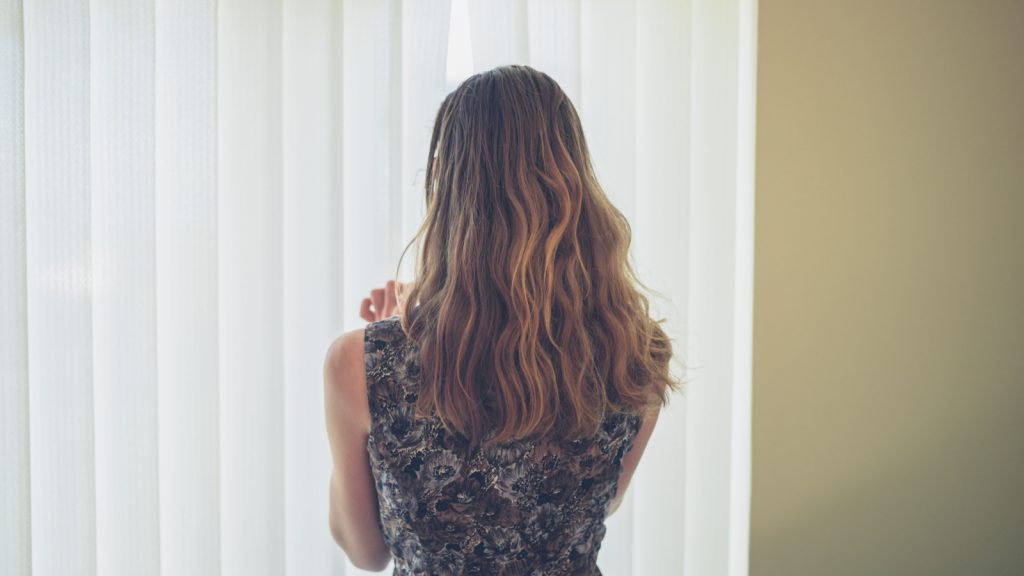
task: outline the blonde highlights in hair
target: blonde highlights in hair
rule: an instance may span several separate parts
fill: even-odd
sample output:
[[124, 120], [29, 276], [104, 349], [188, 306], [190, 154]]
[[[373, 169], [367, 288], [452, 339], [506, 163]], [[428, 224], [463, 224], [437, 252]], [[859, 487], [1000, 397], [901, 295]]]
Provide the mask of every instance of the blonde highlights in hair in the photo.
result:
[[445, 426], [477, 442], [497, 442], [554, 434], [567, 438], [593, 434], [608, 411], [638, 412], [659, 405], [678, 384], [669, 373], [672, 344], [658, 322], [650, 319], [649, 302], [627, 258], [631, 233], [627, 220], [608, 200], [595, 177], [579, 118], [572, 104], [553, 78], [526, 66], [503, 66], [469, 78], [443, 100], [433, 127], [425, 179], [426, 217], [413, 243], [419, 246], [414, 283], [402, 297], [402, 326], [408, 337], [420, 343], [422, 384], [417, 401], [418, 411], [438, 414]]

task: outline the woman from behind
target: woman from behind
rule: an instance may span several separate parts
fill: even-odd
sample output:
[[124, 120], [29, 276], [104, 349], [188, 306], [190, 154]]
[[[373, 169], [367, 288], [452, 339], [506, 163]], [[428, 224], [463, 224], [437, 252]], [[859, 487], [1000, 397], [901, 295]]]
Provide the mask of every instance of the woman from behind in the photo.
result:
[[442, 102], [433, 127], [425, 183], [427, 215], [414, 242], [419, 248], [414, 282], [396, 295], [393, 281], [362, 304], [367, 327], [340, 335], [328, 350], [324, 367], [326, 420], [335, 464], [330, 486], [330, 525], [335, 539], [357, 566], [380, 571], [393, 559], [396, 574], [600, 574], [595, 562], [605, 530], [604, 520], [620, 503], [665, 400], [678, 383], [670, 376], [671, 341], [649, 313], [648, 301], [627, 259], [631, 233], [627, 221], [606, 197], [596, 179], [576, 110], [554, 80], [526, 66], [503, 66], [468, 78]]

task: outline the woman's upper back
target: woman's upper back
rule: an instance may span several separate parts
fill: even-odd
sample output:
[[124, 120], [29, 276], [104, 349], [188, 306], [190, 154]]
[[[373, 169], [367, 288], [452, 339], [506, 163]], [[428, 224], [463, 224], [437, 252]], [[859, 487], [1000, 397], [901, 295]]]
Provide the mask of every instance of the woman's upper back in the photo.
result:
[[623, 457], [631, 449], [642, 421], [638, 415], [608, 414], [595, 436], [567, 442], [554, 440], [514, 441], [475, 450], [462, 435], [446, 431], [437, 416], [421, 417], [414, 412], [420, 383], [419, 348], [405, 337], [398, 316], [368, 324], [364, 334], [367, 392], [371, 421], [368, 450], [379, 499], [381, 528], [395, 560], [396, 574], [599, 574], [595, 561], [605, 532], [604, 519], [615, 494]]

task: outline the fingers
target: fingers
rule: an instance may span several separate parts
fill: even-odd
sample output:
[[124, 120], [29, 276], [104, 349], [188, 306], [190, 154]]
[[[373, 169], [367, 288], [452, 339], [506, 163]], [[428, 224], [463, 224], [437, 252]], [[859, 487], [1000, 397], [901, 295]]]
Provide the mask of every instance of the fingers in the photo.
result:
[[370, 297], [375, 315], [375, 320], [380, 320], [387, 317], [383, 315], [384, 309], [383, 311], [385, 300], [385, 290], [381, 288], [371, 290]]
[[411, 288], [411, 283], [399, 283], [394, 280], [388, 280], [384, 288], [371, 289], [370, 298], [364, 298], [361, 304], [360, 317], [368, 322], [378, 321], [392, 316], [399, 313], [398, 289], [401, 288], [404, 294]]
[[371, 302], [370, 298], [364, 298], [361, 303], [360, 316], [362, 319], [368, 322], [372, 322], [376, 320], [372, 311], [371, 310]]
[[383, 311], [383, 317], [389, 317], [393, 315], [397, 306], [396, 284], [394, 280], [390, 280], [386, 283], [385, 292], [385, 301]]

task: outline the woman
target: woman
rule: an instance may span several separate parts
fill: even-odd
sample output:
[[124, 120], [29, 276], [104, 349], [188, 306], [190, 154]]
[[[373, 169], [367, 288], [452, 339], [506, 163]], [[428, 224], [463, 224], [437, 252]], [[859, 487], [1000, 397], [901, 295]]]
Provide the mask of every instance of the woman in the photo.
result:
[[525, 66], [505, 66], [469, 78], [443, 101], [433, 126], [425, 188], [427, 214], [414, 242], [420, 242], [415, 282], [397, 295], [393, 281], [363, 302], [362, 316], [371, 323], [334, 340], [324, 362], [326, 417], [334, 464], [330, 487], [330, 524], [334, 537], [356, 566], [379, 572], [394, 558], [396, 574], [599, 574], [596, 564], [606, 516], [617, 508], [653, 430], [660, 407], [677, 384], [669, 374], [671, 342], [649, 314], [648, 303], [628, 262], [629, 226], [596, 182], [577, 112], [551, 77]]

